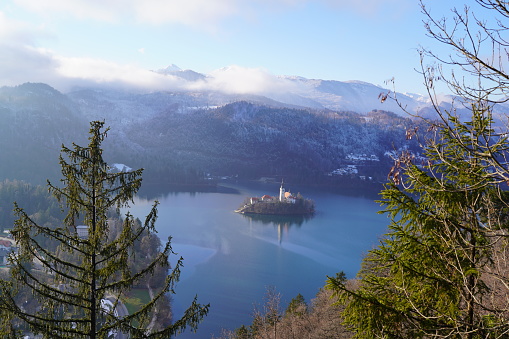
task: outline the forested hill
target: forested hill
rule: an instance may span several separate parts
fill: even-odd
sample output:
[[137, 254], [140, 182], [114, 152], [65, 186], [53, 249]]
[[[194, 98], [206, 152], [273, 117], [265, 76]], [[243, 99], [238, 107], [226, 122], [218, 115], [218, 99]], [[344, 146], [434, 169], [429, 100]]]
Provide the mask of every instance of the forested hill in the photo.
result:
[[[187, 114], [165, 112], [145, 121], [133, 124], [128, 128], [129, 141], [141, 149], [150, 151], [169, 162], [177, 158], [179, 164], [219, 175], [238, 175], [242, 177], [280, 176], [291, 177], [299, 181], [316, 180], [339, 168], [354, 164], [368, 172], [364, 174], [383, 180], [392, 161], [385, 153], [409, 144], [405, 139], [405, 130], [414, 124], [411, 120], [402, 118], [388, 112], [371, 112], [365, 115], [353, 113], [303, 110], [284, 108], [272, 108], [244, 102], [237, 102], [212, 110], [201, 110]], [[371, 156], [374, 161], [360, 160]]]
[[27, 83], [16, 87], [0, 87], [0, 180], [6, 179], [21, 179], [36, 183], [43, 183], [47, 178], [56, 179], [58, 171], [58, 155], [63, 142], [67, 143], [72, 140], [78, 143], [86, 139], [86, 133], [88, 129], [88, 123], [79, 113], [77, 106], [66, 96], [47, 85]]
[[404, 147], [417, 149], [415, 140], [405, 140], [405, 131], [419, 123], [392, 113], [377, 110], [363, 114], [282, 107], [245, 101], [234, 102], [218, 107], [203, 105], [203, 97], [194, 100], [192, 94], [162, 92], [145, 94], [109, 91], [85, 90], [68, 94], [63, 94], [44, 84], [26, 84], [12, 88], [5, 87], [0, 90], [0, 116], [2, 120], [0, 138], [0, 179], [20, 179], [39, 184], [47, 178], [55, 179], [58, 168], [58, 153], [62, 143], [69, 146], [73, 142], [83, 145], [88, 129], [88, 121], [97, 119], [105, 121], [112, 128], [104, 145], [109, 163], [123, 163], [132, 168], [145, 167], [144, 180], [172, 183], [195, 183], [204, 176], [237, 176], [247, 178], [283, 176], [292, 180], [310, 183], [363, 177], [383, 181], [393, 161], [386, 154]]

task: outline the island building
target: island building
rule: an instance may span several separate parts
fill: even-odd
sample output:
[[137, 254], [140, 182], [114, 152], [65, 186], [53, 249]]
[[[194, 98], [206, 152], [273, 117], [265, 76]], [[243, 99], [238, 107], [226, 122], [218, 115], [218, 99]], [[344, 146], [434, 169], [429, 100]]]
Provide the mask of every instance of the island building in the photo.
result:
[[295, 203], [296, 201], [296, 197], [292, 195], [293, 194], [289, 191], [286, 191], [284, 187], [284, 183], [282, 179], [280, 189], [279, 200], [280, 202], [284, 202]]
[[275, 201], [291, 203], [296, 203], [296, 199], [297, 199], [290, 191], [286, 191], [283, 180], [282, 180], [279, 193], [279, 197], [274, 197], [267, 194], [264, 195], [260, 197], [251, 197], [250, 199], [250, 203], [253, 204], [260, 202], [260, 201], [265, 202], [273, 202]]
[[281, 185], [279, 191], [279, 196], [271, 196], [267, 194], [260, 197], [254, 197], [248, 198], [244, 201], [243, 205], [236, 210], [237, 213], [248, 214], [286, 215], [302, 215], [314, 213], [314, 202], [309, 199], [304, 199], [299, 193], [296, 197], [289, 191], [285, 190], [284, 181], [281, 181]]

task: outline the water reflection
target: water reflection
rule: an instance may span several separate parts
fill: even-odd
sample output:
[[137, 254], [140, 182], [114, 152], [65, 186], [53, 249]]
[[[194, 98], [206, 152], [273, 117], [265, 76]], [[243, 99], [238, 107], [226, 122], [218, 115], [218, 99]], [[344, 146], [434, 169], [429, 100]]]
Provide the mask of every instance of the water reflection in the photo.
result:
[[237, 189], [220, 185], [214, 184], [192, 185], [160, 184], [144, 183], [137, 194], [138, 197], [150, 200], [158, 199], [167, 195], [177, 195], [182, 194], [194, 196], [201, 193], [214, 193], [237, 194], [241, 194]]
[[283, 233], [288, 233], [291, 227], [295, 226], [295, 227], [299, 228], [313, 217], [313, 215], [294, 215], [290, 216], [284, 215], [272, 215], [250, 214], [242, 214], [242, 216], [248, 219], [251, 226], [253, 224], [271, 225], [278, 230], [278, 241], [281, 245], [283, 238]]

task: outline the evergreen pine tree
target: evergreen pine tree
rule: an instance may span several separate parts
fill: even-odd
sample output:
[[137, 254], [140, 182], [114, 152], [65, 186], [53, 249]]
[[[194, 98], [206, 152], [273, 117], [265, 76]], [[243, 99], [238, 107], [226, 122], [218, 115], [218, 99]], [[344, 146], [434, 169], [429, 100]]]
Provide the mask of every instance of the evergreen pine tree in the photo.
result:
[[298, 295], [291, 300], [285, 312], [285, 315], [295, 315], [300, 316], [307, 313], [307, 304], [304, 297], [299, 293]]
[[[129, 212], [125, 216], [121, 233], [116, 238], [109, 237], [109, 217], [113, 213], [118, 216], [120, 208], [127, 207], [140, 187], [142, 170], [113, 173], [103, 158], [101, 145], [109, 130], [103, 128], [104, 122], [93, 121], [91, 125], [88, 147], [82, 147], [74, 144], [72, 149], [63, 146], [60, 161], [63, 176], [61, 187], [48, 182], [49, 189], [60, 202], [67, 213], [61, 227], [42, 226], [33, 221], [22, 208], [16, 205], [15, 210], [19, 218], [12, 232], [19, 248], [19, 253], [11, 256], [10, 279], [0, 281], [1, 294], [2, 330], [3, 337], [16, 337], [29, 332], [47, 338], [110, 338], [116, 333], [123, 333], [132, 338], [168, 338], [183, 331], [188, 325], [194, 331], [203, 317], [208, 313], [209, 305], [204, 306], [197, 303], [196, 298], [180, 319], [159, 331], [152, 330], [149, 326], [156, 303], [168, 293], [174, 293], [174, 285], [178, 280], [183, 258], [177, 261], [161, 288], [148, 303], [142, 305], [135, 313], [119, 316], [117, 311], [122, 308], [122, 300], [135, 284], [153, 273], [158, 266], [169, 267], [169, 256], [174, 254], [169, 240], [156, 257], [142, 269], [131, 270], [129, 262], [138, 259], [134, 256], [133, 245], [143, 234], [154, 233], [157, 214], [156, 203], [140, 227]], [[59, 245], [57, 250], [53, 251], [41, 245], [41, 237]], [[79, 237], [75, 227], [80, 224], [86, 225], [89, 236]]]
[[347, 305], [343, 315], [346, 324], [361, 338], [499, 338], [509, 333], [509, 315], [506, 302], [509, 295], [509, 275], [507, 269], [507, 194], [500, 189], [499, 177], [493, 174], [491, 160], [503, 156], [509, 145], [505, 137], [493, 138], [496, 134], [492, 126], [491, 114], [489, 108], [474, 106], [471, 121], [464, 122], [449, 114], [450, 128], [439, 128], [436, 138], [429, 139], [426, 148], [426, 160], [422, 164], [409, 154], [401, 158], [397, 167], [392, 172], [392, 181], [382, 193], [382, 204], [392, 221], [387, 234], [379, 246], [368, 254], [359, 275], [360, 287], [354, 290], [348, 288], [343, 280], [329, 278], [328, 287], [334, 291], [339, 303]]

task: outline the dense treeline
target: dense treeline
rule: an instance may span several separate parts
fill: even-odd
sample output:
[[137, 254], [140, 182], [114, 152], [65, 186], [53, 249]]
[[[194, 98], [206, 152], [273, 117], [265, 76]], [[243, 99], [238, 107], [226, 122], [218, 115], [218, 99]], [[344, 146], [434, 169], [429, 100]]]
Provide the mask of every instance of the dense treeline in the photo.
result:
[[[385, 152], [396, 151], [403, 147], [405, 131], [410, 128], [414, 128], [421, 123], [388, 112], [374, 111], [364, 115], [353, 113], [323, 112], [307, 110], [265, 107], [245, 102], [238, 102], [212, 110], [197, 111], [185, 114], [170, 111], [139, 124], [132, 125], [127, 134], [130, 141], [144, 149], [158, 154], [159, 159], [171, 158], [185, 168], [195, 168], [201, 172], [219, 175], [237, 175], [242, 178], [253, 178], [263, 176], [283, 176], [302, 183], [341, 183], [340, 179], [336, 180], [326, 179], [326, 173], [346, 164], [356, 164], [359, 169], [358, 175], [371, 177], [375, 181], [384, 181], [392, 160]], [[375, 156], [378, 161], [347, 159], [350, 154], [359, 155]], [[155, 159], [149, 159], [147, 154], [137, 156], [133, 159], [144, 159], [146, 167], [156, 166]], [[412, 140], [404, 146], [414, 151], [418, 151], [418, 143]]]
[[80, 142], [84, 140], [82, 132], [87, 127], [87, 121], [81, 116], [77, 107], [68, 97], [49, 86], [44, 84], [26, 83], [15, 87], [1, 87], [0, 92], [0, 180], [9, 179], [18, 179], [34, 184], [45, 184], [46, 179], [57, 180], [58, 164], [54, 161], [58, 156], [61, 145], [72, 141]]
[[57, 201], [48, 191], [48, 189], [42, 186], [32, 185], [26, 182], [17, 180], [5, 180], [0, 183], [0, 230], [12, 229], [17, 218], [14, 212], [14, 201], [26, 207], [27, 213], [38, 222], [42, 224], [54, 223], [58, 223], [58, 219], [61, 214], [61, 208]]

